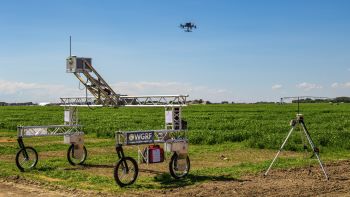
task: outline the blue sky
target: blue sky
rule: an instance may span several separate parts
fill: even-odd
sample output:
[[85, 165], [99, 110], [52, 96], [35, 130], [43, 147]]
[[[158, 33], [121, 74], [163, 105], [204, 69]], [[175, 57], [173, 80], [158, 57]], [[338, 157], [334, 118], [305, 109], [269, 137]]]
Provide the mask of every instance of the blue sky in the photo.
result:
[[[65, 60], [69, 53], [69, 35], [73, 36], [73, 55], [93, 57], [93, 64], [100, 73], [119, 93], [133, 95], [156, 94], [190, 94], [191, 99], [200, 98], [217, 102], [225, 100], [239, 102], [278, 101], [280, 97], [305, 95], [335, 97], [340, 96], [350, 96], [350, 1], [294, 0], [279, 1], [275, 0], [258, 1], [217, 1], [211, 0], [155, 1], [42, 1], [44, 0], [20, 1], [0, 1], [0, 101], [13, 102], [32, 101], [39, 102], [56, 101], [63, 96], [83, 96], [85, 91], [78, 90], [78, 82], [72, 74], [65, 73]], [[192, 20], [199, 28], [191, 33], [186, 33], [178, 28], [178, 24]]]

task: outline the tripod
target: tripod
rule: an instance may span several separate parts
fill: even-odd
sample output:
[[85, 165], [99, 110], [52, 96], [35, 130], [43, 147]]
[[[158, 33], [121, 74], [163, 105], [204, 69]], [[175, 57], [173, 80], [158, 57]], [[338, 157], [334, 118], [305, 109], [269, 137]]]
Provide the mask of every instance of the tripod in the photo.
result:
[[297, 114], [296, 117], [296, 119], [293, 119], [290, 124], [292, 128], [290, 130], [287, 136], [279, 150], [264, 175], [266, 176], [276, 160], [289, 138], [295, 128], [299, 125], [301, 126], [306, 137], [313, 151], [313, 154], [316, 155], [318, 161], [326, 179], [329, 180], [329, 178], [326, 172], [319, 155], [319, 149], [315, 146], [313, 141], [311, 138], [310, 134], [307, 129], [304, 122], [304, 118], [302, 114]]

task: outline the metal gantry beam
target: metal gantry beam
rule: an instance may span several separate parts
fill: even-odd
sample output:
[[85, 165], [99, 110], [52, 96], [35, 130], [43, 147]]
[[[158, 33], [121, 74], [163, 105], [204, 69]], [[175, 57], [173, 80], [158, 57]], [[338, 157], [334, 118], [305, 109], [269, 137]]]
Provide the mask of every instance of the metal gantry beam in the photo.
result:
[[120, 96], [120, 102], [122, 106], [129, 107], [138, 107], [136, 106], [143, 107], [168, 107], [185, 106], [188, 95], [146, 95], [144, 96]]
[[[145, 95], [141, 96], [120, 96], [118, 102], [120, 107], [173, 107], [186, 106], [186, 103], [188, 95]], [[60, 98], [61, 100], [61, 105], [64, 106], [85, 106], [96, 107], [107, 106], [105, 105], [101, 105], [95, 104], [96, 98], [94, 97], [66, 97], [64, 98]], [[116, 106], [114, 105], [107, 105], [110, 106]]]
[[78, 106], [86, 106], [97, 107], [101, 107], [104, 105], [96, 105], [95, 102], [96, 97], [62, 97], [64, 98], [60, 98], [61, 102], [61, 106], [73, 106], [71, 107]]
[[69, 135], [74, 133], [78, 133], [80, 134], [84, 133], [81, 130], [81, 125], [50, 125], [48, 126], [18, 126], [17, 129], [18, 134], [17, 132], [18, 137], [30, 137], [49, 136], [56, 136]]

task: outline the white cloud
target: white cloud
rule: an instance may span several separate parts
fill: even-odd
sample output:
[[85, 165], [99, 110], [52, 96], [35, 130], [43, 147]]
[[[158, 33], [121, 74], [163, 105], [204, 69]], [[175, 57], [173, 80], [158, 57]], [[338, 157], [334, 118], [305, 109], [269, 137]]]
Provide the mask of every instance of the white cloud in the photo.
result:
[[331, 87], [334, 88], [338, 88], [342, 85], [340, 83], [334, 82], [336, 83], [332, 83]]
[[215, 92], [220, 93], [228, 93], [229, 91], [225, 89], [219, 89]]
[[276, 84], [272, 86], [272, 90], [278, 90], [282, 88], [283, 86], [280, 84]]
[[33, 83], [25, 83], [21, 82], [9, 81], [0, 80], [0, 92], [6, 94], [13, 94], [20, 90], [36, 89], [41, 87], [40, 86], [40, 85]]
[[189, 92], [193, 90], [189, 84], [174, 82], [149, 82], [143, 81], [145, 82], [120, 82], [113, 84], [112, 83], [112, 87], [117, 93], [121, 94], [136, 95], [144, 94], [142, 95], [151, 94], [185, 94], [185, 92]]
[[339, 83], [335, 82], [336, 83], [332, 83], [331, 86], [333, 88], [337, 88], [341, 85]]
[[320, 89], [324, 88], [320, 85], [310, 83], [304, 82], [302, 83], [301, 83], [295, 86], [298, 87], [296, 88], [303, 89], [305, 91], [309, 91], [315, 89]]
[[[63, 86], [65, 85], [50, 84], [28, 83], [23, 82], [15, 81], [0, 80], [0, 95], [4, 95], [7, 102], [21, 102], [28, 101], [39, 102], [44, 101], [57, 102], [60, 97], [76, 95], [79, 91], [77, 90]], [[0, 98], [3, 99], [5, 98]]]
[[340, 83], [336, 82], [332, 84], [331, 83], [331, 87], [335, 89], [338, 88], [350, 88], [350, 82]]
[[206, 86], [193, 85], [188, 83], [174, 82], [148, 82], [142, 81], [144, 82], [120, 82], [112, 85], [112, 87], [116, 92], [120, 94], [135, 95], [176, 95], [181, 94], [186, 95], [190, 95], [190, 99], [197, 99], [201, 98], [205, 100], [209, 100], [213, 102], [220, 102], [223, 100], [229, 100], [229, 101], [233, 100], [233, 93], [227, 89], [219, 88], [210, 88]]
[[[174, 82], [154, 82], [145, 81], [141, 82], [121, 82], [110, 85], [118, 94], [126, 94], [131, 96], [144, 95], [176, 95], [180, 94], [185, 95], [190, 95], [189, 100], [198, 99], [202, 99], [214, 102], [220, 102], [224, 100], [228, 101], [232, 101], [234, 97], [232, 92], [226, 89], [220, 88], [211, 88], [206, 86], [194, 85], [188, 83]], [[64, 97], [85, 96], [85, 90], [80, 90], [77, 88], [73, 88], [62, 85], [55, 84], [28, 83], [17, 81], [8, 81], [0, 79], [0, 101], [11, 102], [26, 102], [30, 101], [37, 102], [59, 102], [59, 97]]]

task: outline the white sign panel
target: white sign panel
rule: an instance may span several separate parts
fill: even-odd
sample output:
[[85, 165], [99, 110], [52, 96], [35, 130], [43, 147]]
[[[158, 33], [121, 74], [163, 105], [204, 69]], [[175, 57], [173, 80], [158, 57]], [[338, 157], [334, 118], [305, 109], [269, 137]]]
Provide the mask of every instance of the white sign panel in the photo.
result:
[[165, 111], [165, 122], [168, 123], [173, 123], [173, 112], [171, 111]]
[[67, 110], [68, 111], [64, 111], [64, 121], [66, 122], [70, 122], [71, 120], [71, 111]]

